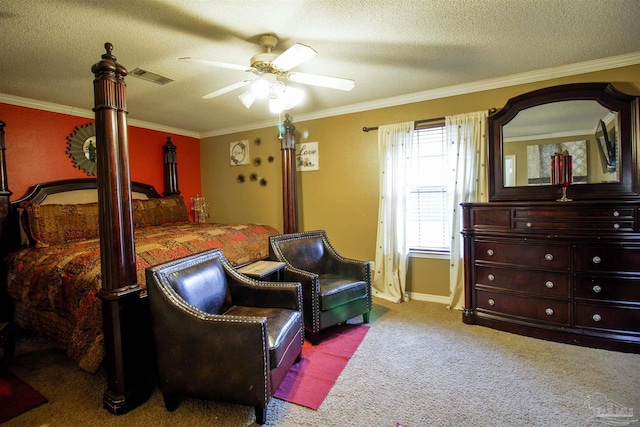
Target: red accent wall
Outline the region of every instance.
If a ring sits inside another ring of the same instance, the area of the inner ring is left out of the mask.
[[[0,120],[5,121],[5,154],[7,161],[7,178],[9,190],[13,193],[10,200],[16,200],[26,194],[30,187],[38,183],[63,179],[88,177],[84,171],[77,169],[66,152],[68,147],[67,137],[74,132],[75,127],[93,122],[94,120],[75,116],[0,103]],[[176,146],[178,166],[178,179],[179,189],[188,207],[190,198],[197,193],[201,194],[200,153],[200,139],[130,126],[128,130],[131,180],[152,184],[160,194],[164,189],[163,147],[169,135]]]

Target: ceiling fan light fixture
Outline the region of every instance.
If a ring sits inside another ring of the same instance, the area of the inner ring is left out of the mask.
[[[272,97],[269,101],[269,108],[271,112],[275,114],[279,113],[283,111],[289,110],[300,104],[304,98],[305,93],[300,89],[283,85],[282,88],[283,89],[280,95]]]
[[[249,109],[252,105],[256,99],[255,95],[252,90],[249,90],[245,92],[238,96],[239,99],[246,108]]]
[[[270,89],[270,83],[263,78],[259,78],[254,81],[251,86],[251,91],[255,98],[260,99],[264,99],[269,95]]]
[[[285,110],[284,106],[281,100],[277,98],[271,98],[269,101],[269,109],[271,113],[278,114],[283,111]]]
[[[282,84],[277,79],[277,75],[269,73],[265,73],[257,79],[252,82],[251,89],[257,99],[264,99],[270,96],[272,92],[275,85]]]
[[[235,83],[205,95],[201,98],[208,99],[217,97],[244,86],[248,86],[250,89],[237,97],[247,109],[255,103],[256,99],[269,99],[270,110],[276,113],[293,108],[302,102],[305,95],[304,91],[298,88],[286,86],[284,82],[287,79],[294,82],[348,91],[353,89],[356,83],[352,80],[305,73],[289,72],[290,69],[314,57],[318,53],[309,46],[297,43],[281,54],[271,52],[278,42],[276,35],[266,34],[260,37],[260,43],[267,51],[253,56],[250,67],[188,57],[181,57],[180,61],[194,62],[221,68],[228,68],[253,73],[256,77]]]

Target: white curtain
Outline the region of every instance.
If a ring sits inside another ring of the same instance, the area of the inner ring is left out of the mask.
[[[450,276],[450,309],[462,309],[464,304],[464,281],[463,242],[460,234],[462,223],[460,203],[465,202],[483,202],[488,200],[487,149],[486,127],[487,123],[487,111],[477,112],[445,117],[446,134],[447,140],[450,144],[450,154],[449,158],[452,164],[449,190],[452,221]]]
[[[378,131],[379,181],[379,189],[380,193],[374,278],[372,286],[373,295],[395,302],[409,301],[406,291],[406,279],[408,252],[406,233],[406,220],[408,181],[407,170],[410,158],[414,131],[414,122],[409,122],[391,125],[379,126]]]

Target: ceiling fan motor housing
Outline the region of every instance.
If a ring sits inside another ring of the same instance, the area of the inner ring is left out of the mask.
[[[250,62],[250,66],[262,73],[270,73],[278,75],[283,75],[286,73],[284,71],[272,66],[272,62],[280,55],[272,53],[260,53],[252,57]]]

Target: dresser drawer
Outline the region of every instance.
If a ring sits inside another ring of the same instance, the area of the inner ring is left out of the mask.
[[[576,299],[581,299],[599,301],[612,301],[632,303],[638,303],[640,306],[640,277],[625,277],[609,275],[603,276],[590,276],[576,275],[574,285],[575,289],[574,294]]]
[[[473,228],[490,228],[494,227],[499,228],[511,228],[511,209],[487,208],[483,209],[473,209]]]
[[[570,267],[570,249],[568,245],[553,245],[549,244],[519,243],[477,240],[475,243],[475,257],[476,261],[485,261],[493,263],[499,263],[551,270],[567,271]]]
[[[631,231],[635,229],[634,208],[625,207],[620,209],[610,208],[566,209],[562,208],[538,208],[534,209],[520,208],[514,210],[514,229],[525,230],[555,229],[560,230],[579,230]]]
[[[640,307],[618,306],[601,305],[584,303],[576,304],[575,327],[593,328],[640,333]]]
[[[566,273],[544,271],[522,270],[508,269],[491,266],[476,266],[476,286],[482,286],[493,287],[534,294],[541,297],[548,296],[554,297],[569,298],[570,294],[570,275]]]
[[[535,230],[546,229],[569,230],[574,231],[578,229],[583,230],[599,230],[615,232],[616,231],[633,231],[635,227],[635,222],[631,220],[580,220],[548,221],[537,219],[528,219],[524,220],[515,220],[515,229],[522,230]]]
[[[640,272],[640,247],[636,246],[619,247],[599,246],[576,246],[574,263],[576,271],[623,272]]]
[[[533,320],[568,325],[569,323],[570,303],[566,301],[541,298],[532,298],[477,289],[477,311],[483,312],[513,316]]]
[[[518,208],[514,210],[514,218],[517,220],[530,219],[539,220],[568,221],[583,220],[617,220],[634,220],[634,208],[630,207],[613,208],[615,207],[600,208],[567,209],[563,206],[558,208]]]

